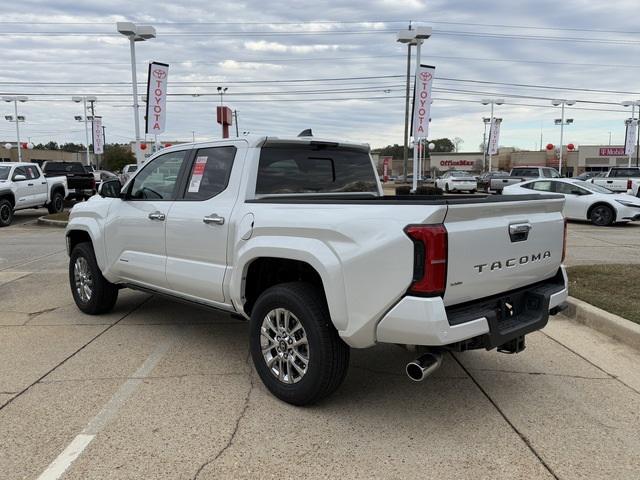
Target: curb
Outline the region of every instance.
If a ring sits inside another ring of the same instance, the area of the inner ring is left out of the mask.
[[[37,223],[43,225],[51,226],[59,228],[66,228],[68,222],[67,221],[55,220],[48,219],[44,216],[37,218]]]
[[[568,297],[567,302],[569,306],[563,313],[566,317],[579,323],[583,324],[636,349],[640,350],[640,325],[614,314],[605,311],[588,303],[573,297]]]

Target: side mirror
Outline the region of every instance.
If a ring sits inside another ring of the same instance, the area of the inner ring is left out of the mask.
[[[122,185],[119,179],[111,179],[101,183],[98,189],[98,194],[105,198],[120,198],[120,192],[122,188]]]
[[[27,180],[26,176],[24,175],[18,174],[13,177],[13,181],[23,181]]]

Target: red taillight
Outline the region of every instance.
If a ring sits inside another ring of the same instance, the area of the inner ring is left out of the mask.
[[[411,225],[406,227],[404,231],[410,237],[414,244],[414,265],[413,280],[408,293],[413,295],[428,296],[434,296],[443,295],[446,287],[448,246],[447,231],[443,224],[437,225]]]
[[[566,254],[567,240],[567,220],[565,217],[564,222],[563,242],[562,255],[562,260],[560,261],[564,262]]]
[[[628,179],[627,182],[627,190],[631,190],[633,188],[632,184],[632,180],[630,179]]]

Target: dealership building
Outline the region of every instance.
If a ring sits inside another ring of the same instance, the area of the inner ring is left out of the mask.
[[[628,165],[628,157],[624,155],[624,147],[608,145],[581,145],[572,150],[564,149],[563,156],[563,172],[568,176],[573,176],[588,171],[606,171],[611,167]],[[447,153],[431,153],[424,163],[424,171],[426,175],[437,176],[449,170],[463,170],[473,174],[478,174],[488,169],[482,165],[488,165],[489,159],[488,155],[484,157],[483,152],[449,152]],[[492,156],[492,170],[510,171],[513,167],[524,166],[546,166],[558,169],[559,159],[555,150],[531,151],[523,151],[512,148],[500,148],[497,154]],[[403,160],[394,158],[389,164],[391,171],[387,173],[391,176],[402,175]],[[384,156],[374,156],[380,172],[382,175]],[[409,174],[412,170],[413,160],[409,157]],[[631,159],[634,167],[637,160],[635,156]]]

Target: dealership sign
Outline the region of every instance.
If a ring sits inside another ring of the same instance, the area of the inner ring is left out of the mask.
[[[432,66],[420,65],[417,71],[415,80],[414,97],[412,125],[412,131],[414,140],[422,138],[427,138],[430,118],[430,109],[432,100],[431,96],[433,79],[436,67]]]
[[[149,65],[147,91],[146,128],[146,133],[156,135],[165,132],[166,114],[166,105],[167,85],[169,65],[152,61]]]
[[[627,124],[626,129],[625,140],[624,155],[633,155],[635,152],[636,134],[637,122],[633,120]]]
[[[492,117],[490,129],[489,140],[487,147],[487,154],[494,155],[498,153],[500,131],[501,119],[493,118]]]
[[[92,122],[93,134],[93,146],[94,154],[104,154],[104,140],[102,124],[102,117],[94,117]]]

